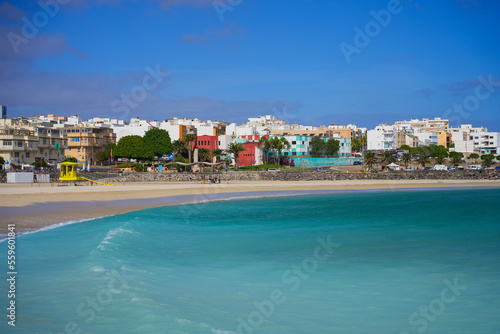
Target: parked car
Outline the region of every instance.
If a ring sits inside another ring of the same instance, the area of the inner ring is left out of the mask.
[[[316,170],[319,172],[328,172],[331,171],[327,168],[317,168]]]
[[[267,171],[271,171],[276,172],[281,171],[279,169],[275,168],[268,168]]]
[[[360,165],[363,163],[360,161],[355,161],[354,160],[353,165]]]
[[[440,171],[447,171],[448,169],[449,168],[445,165],[435,165],[433,168],[433,170]]]
[[[482,168],[482,166],[480,165],[469,165],[467,169],[472,170],[481,170]]]

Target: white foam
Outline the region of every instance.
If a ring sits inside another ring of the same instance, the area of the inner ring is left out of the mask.
[[[122,228],[123,227],[119,227],[113,229],[108,232],[106,236],[101,242],[98,246],[97,248],[101,250],[106,250],[105,245],[107,244],[111,244],[110,240],[111,240],[116,236],[120,234],[126,233],[134,235],[143,235],[140,233],[136,232]]]
[[[236,332],[232,331],[223,330],[215,329],[211,329],[211,333],[212,332],[216,334],[236,334]]]
[[[179,323],[191,323],[192,321],[185,319],[179,318],[175,318],[175,321]]]
[[[94,266],[90,268],[92,269],[91,270],[95,272],[102,272],[106,270],[104,267],[100,266]]]
[[[76,220],[71,220],[64,222],[58,223],[51,225],[35,230],[28,231],[20,233],[16,233],[16,238],[25,235],[52,230],[58,228],[69,225],[85,222],[94,220],[107,217],[108,216],[100,216],[102,217],[98,217],[80,220],[74,221]],[[0,243],[5,241],[7,240],[7,236],[5,234],[5,238],[0,239]]]

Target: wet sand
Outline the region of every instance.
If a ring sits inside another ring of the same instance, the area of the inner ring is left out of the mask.
[[[369,190],[398,190],[410,189],[500,187],[500,181],[420,180],[391,181],[385,180],[345,180],[343,181],[301,181],[297,182],[265,181],[245,181],[216,184],[176,183],[127,183],[114,186],[76,186],[59,187],[48,184],[0,184],[0,210],[2,217],[0,228],[0,234],[6,234],[8,224],[16,224],[16,231],[21,233],[38,229],[62,222],[75,221],[119,214],[149,208],[178,204],[230,198],[247,197],[277,196],[312,193],[356,191]]]

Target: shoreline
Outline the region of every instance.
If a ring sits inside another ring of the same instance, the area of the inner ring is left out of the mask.
[[[2,222],[0,226],[0,235],[7,234],[7,224],[16,224],[16,232],[21,233],[33,232],[53,225],[88,220],[157,207],[211,201],[244,198],[254,198],[328,193],[342,193],[364,191],[473,189],[500,188],[500,181],[442,180],[351,180],[347,181],[299,181],[293,182],[271,181],[233,181],[228,184],[167,183],[130,183],[109,187],[104,186],[68,187],[54,187],[49,184],[30,185],[22,184],[0,184],[0,209],[2,213]]]

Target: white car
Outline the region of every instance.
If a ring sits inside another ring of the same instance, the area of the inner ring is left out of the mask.
[[[447,171],[448,169],[449,168],[445,165],[435,165],[433,168],[433,170],[440,171]]]

